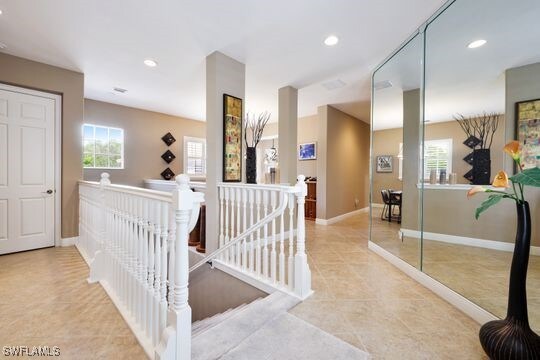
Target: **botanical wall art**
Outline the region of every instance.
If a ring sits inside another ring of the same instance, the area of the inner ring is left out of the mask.
[[[316,142],[312,142],[310,143],[299,144],[298,160],[316,160],[317,158],[317,151]]]
[[[538,99],[516,103],[516,127],[518,140],[521,146],[522,156],[522,169],[528,169],[533,168],[537,166],[537,158],[540,157],[540,99]]]
[[[223,181],[228,182],[240,182],[242,179],[242,99],[230,95],[224,94],[223,100],[224,108],[224,120],[223,129],[224,133],[223,144],[223,148],[224,152],[223,157]]]
[[[393,171],[393,156],[389,155],[380,155],[382,156],[377,156],[376,161],[376,172],[381,173],[392,173]]]

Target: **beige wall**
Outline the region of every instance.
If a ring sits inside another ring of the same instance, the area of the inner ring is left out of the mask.
[[[397,156],[399,149],[399,143],[403,143],[403,128],[398,128],[375,131],[373,135],[373,154],[374,158],[379,155],[394,155],[394,169],[392,173],[377,173],[375,170],[375,163],[374,161],[373,178],[374,201],[378,203],[382,202],[380,194],[380,190],[385,189],[401,189],[402,184],[398,177],[398,161]],[[470,183],[462,176],[472,168],[462,159],[472,151],[462,143],[467,137],[456,121],[451,121],[429,124],[425,125],[425,140],[452,139],[453,148],[452,163],[452,172],[457,173],[457,179],[459,184],[466,184]],[[494,137],[491,152],[491,160],[492,164],[491,169],[492,177],[503,168],[503,154],[500,150],[505,144],[504,138],[505,126],[503,117]]]
[[[309,142],[318,141],[318,117],[316,114],[311,116],[303,117],[298,119],[297,143],[300,144]],[[297,173],[307,176],[317,176],[317,160],[305,160],[303,161],[297,160]],[[264,136],[269,136],[278,135],[278,122],[267,124],[264,132]],[[276,139],[275,144],[279,155],[279,139]],[[295,157],[298,159],[297,152]]]
[[[319,153],[317,197],[317,218],[328,219],[368,206],[369,182],[369,142],[370,130],[369,125],[358,119],[353,117],[330,106],[319,107]]]
[[[183,173],[183,150],[184,136],[205,138],[205,122],[198,121],[103,102],[85,99],[84,106],[86,123],[115,127],[124,129],[125,146],[124,153],[124,169],[113,170],[95,169],[84,169],[84,180],[98,181],[102,172],[109,172],[113,183],[137,186],[143,186],[143,179],[162,179],[160,173],[168,167],[176,174]],[[169,148],[160,138],[170,131],[176,140]],[[176,157],[169,165],[160,156],[168,149],[172,151]]]
[[[82,177],[80,127],[83,122],[84,75],[79,73],[5,54],[0,53],[0,82],[59,94],[62,96],[62,187],[61,191],[62,201],[61,237],[66,238],[78,236],[78,192],[77,181]]]

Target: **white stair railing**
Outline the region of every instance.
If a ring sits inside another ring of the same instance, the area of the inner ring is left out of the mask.
[[[311,275],[305,250],[305,227],[304,206],[307,189],[304,175],[299,175],[296,186],[218,183],[220,211],[219,250],[206,258],[202,262],[215,258],[217,263],[228,267],[249,276],[257,281],[287,292],[305,300],[311,293]]]
[[[189,177],[185,175],[178,176],[176,189],[171,193],[110,184],[109,174],[103,173],[100,183],[79,181],[80,203],[80,235],[76,246],[90,265],[90,282],[99,281],[119,310],[150,358],[187,360],[191,358],[191,309],[188,304],[188,288],[189,266],[187,239],[198,218],[200,203],[204,201],[203,193],[194,193],[189,186]]]

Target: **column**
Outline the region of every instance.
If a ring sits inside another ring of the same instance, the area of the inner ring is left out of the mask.
[[[298,89],[289,86],[278,89],[278,115],[279,153],[280,182],[292,185],[296,184],[297,172],[297,133],[298,111]]]
[[[219,52],[214,52],[206,57],[206,140],[207,144],[206,209],[206,244],[207,254],[216,250],[218,246],[219,222],[219,202],[217,184],[223,180],[223,94],[231,95],[245,100],[245,65]],[[245,163],[243,165],[242,172],[245,179]],[[245,101],[243,101],[243,108],[245,114]]]

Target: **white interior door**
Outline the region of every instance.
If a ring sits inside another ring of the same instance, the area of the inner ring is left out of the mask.
[[[55,123],[55,109],[56,103],[54,99],[0,88],[0,254],[54,246],[55,220],[55,153],[54,149]]]

